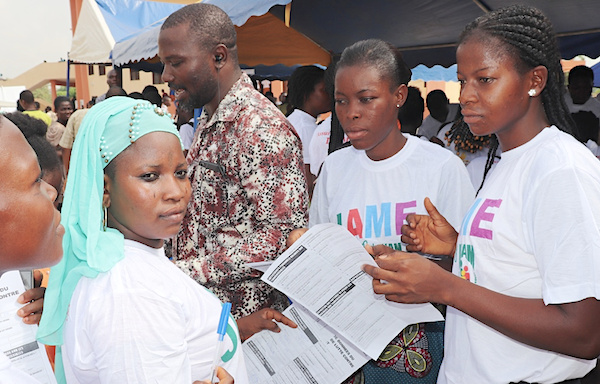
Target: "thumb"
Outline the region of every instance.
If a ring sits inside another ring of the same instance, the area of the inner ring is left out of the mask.
[[[435,220],[445,220],[445,219],[439,212],[428,197],[427,196],[424,200],[424,205],[430,217]]]

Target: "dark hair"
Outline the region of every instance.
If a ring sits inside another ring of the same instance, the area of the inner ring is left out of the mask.
[[[39,136],[45,139],[46,132],[48,127],[46,123],[42,120],[33,117],[27,114],[20,112],[14,112],[10,113],[4,114],[4,116],[19,128],[22,132],[24,136],[28,139],[33,136]]]
[[[574,66],[569,72],[568,77],[569,84],[574,79],[578,78],[587,79],[591,81],[589,82],[593,82],[594,78],[594,73],[592,69],[584,65]]]
[[[125,90],[121,87],[117,85],[112,85],[106,93],[106,99],[107,99],[114,96],[127,96],[127,94]]]
[[[545,66],[548,71],[548,77],[546,85],[541,94],[542,102],[546,116],[549,122],[565,132],[572,133],[574,125],[564,99],[564,75],[560,61],[558,46],[552,25],[548,18],[540,11],[533,7],[521,5],[512,5],[481,16],[466,26],[459,39],[459,45],[463,43],[472,37],[483,38],[489,37],[495,39],[502,44],[506,51],[515,61],[517,70],[523,73],[537,66]],[[494,162],[495,156],[498,146],[497,136],[493,135],[483,177],[484,182],[486,176]]]
[[[162,97],[159,93],[157,88],[155,86],[149,85],[147,86],[146,86],[142,92],[143,98],[153,104],[159,107],[162,105]]]
[[[398,113],[398,119],[401,124],[401,131],[407,133],[415,135],[417,129],[422,124],[425,105],[424,99],[421,95],[421,91],[417,88],[409,85],[407,96],[405,102],[399,110]]]
[[[130,98],[137,99],[144,99],[144,97],[142,93],[135,91],[137,92],[132,92],[128,95]]]
[[[345,134],[336,113],[335,108],[332,108],[331,113],[331,117],[330,138],[328,148],[328,154],[335,152],[336,150],[352,145],[348,140],[345,144],[344,142]],[[330,97],[333,105],[335,90],[335,74],[337,63],[339,60],[339,56],[333,58],[331,63],[325,71],[324,78],[325,90]]]
[[[324,81],[324,70],[314,65],[310,65],[306,66],[303,66],[296,68],[290,77],[288,83],[288,95],[287,102],[295,109],[302,109],[306,101],[314,90],[316,85],[323,81]]]
[[[408,84],[413,73],[404,61],[400,52],[396,47],[384,41],[376,39],[369,39],[360,41],[344,49],[340,59],[336,67],[338,70],[344,67],[362,65],[371,67],[375,67],[382,76],[390,81],[392,90],[402,84]]]
[[[39,165],[43,172],[58,170],[62,172],[62,164],[55,149],[44,137],[35,135],[27,138],[28,142],[35,152],[37,156]]]
[[[68,97],[64,96],[57,96],[54,101],[54,105],[55,111],[58,111],[59,107],[60,109],[60,104],[64,102],[68,102],[71,103],[71,101]]]
[[[20,93],[19,98],[25,102],[29,104],[34,103],[34,98],[33,93],[29,90],[25,90]]]
[[[238,62],[237,54],[236,35],[235,27],[227,14],[220,8],[212,4],[200,3],[194,3],[186,6],[172,13],[165,21],[161,27],[161,31],[170,28],[183,24],[189,24],[189,28],[191,36],[185,38],[192,38],[205,49],[211,50],[219,44],[225,45],[229,51],[231,58],[234,63]]]

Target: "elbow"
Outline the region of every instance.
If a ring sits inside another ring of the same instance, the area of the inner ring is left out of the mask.
[[[580,347],[578,351],[577,356],[573,356],[579,358],[588,360],[592,360],[596,359],[600,357],[600,340],[590,338],[579,345]]]

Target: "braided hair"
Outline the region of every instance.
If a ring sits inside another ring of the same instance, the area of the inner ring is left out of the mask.
[[[481,37],[489,37],[497,39],[514,59],[518,70],[523,73],[537,66],[545,66],[548,71],[548,77],[546,85],[540,94],[545,113],[549,123],[568,133],[572,133],[574,125],[564,99],[564,75],[560,61],[559,49],[551,22],[541,11],[531,6],[517,5],[512,5],[481,16],[466,26],[459,39],[459,45],[474,36]],[[499,144],[496,135],[492,135],[490,146],[482,183],[477,192],[479,192],[494,161]]]

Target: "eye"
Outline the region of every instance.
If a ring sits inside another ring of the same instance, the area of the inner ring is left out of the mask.
[[[459,84],[462,86],[466,83],[466,80],[462,79],[458,79]]]
[[[157,180],[158,178],[158,174],[156,173],[150,172],[148,173],[143,174],[139,177],[144,181],[151,182]]]
[[[479,80],[481,83],[488,84],[492,82],[493,80],[492,78],[488,77],[482,77],[480,78],[479,79]]]
[[[361,103],[369,103],[375,99],[375,97],[361,97],[360,100]]]
[[[335,99],[334,101],[336,105],[346,105],[347,103],[347,101],[343,99]]]
[[[187,170],[183,169],[185,170],[180,170],[175,172],[176,177],[180,178],[181,179],[186,179],[187,177]]]

